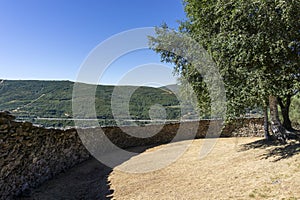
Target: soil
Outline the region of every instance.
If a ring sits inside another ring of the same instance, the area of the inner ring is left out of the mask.
[[[281,199],[300,199],[300,143],[296,141],[290,141],[285,146],[274,142],[267,142],[261,138],[220,138],[217,142],[211,152],[206,156],[201,158],[199,153],[202,146],[213,139],[199,139],[192,141],[184,141],[153,147],[147,147],[141,154],[127,159],[112,169],[107,167],[94,159],[87,161],[56,178],[47,182],[37,189],[32,191],[30,199],[153,199]],[[169,165],[161,168],[161,163],[165,163],[184,146],[191,143],[187,150],[177,159],[173,160]]]
[[[42,200],[56,200],[95,199],[107,199],[106,196],[110,194],[110,190],[107,181],[108,174],[111,172],[111,169],[102,164],[95,159],[91,159],[74,167],[68,171],[60,174],[51,180],[48,181],[41,185],[39,188],[32,190],[29,197],[23,197],[17,198],[27,200],[27,199]]]

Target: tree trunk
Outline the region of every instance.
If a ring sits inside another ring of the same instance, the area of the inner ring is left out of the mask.
[[[287,96],[286,99],[285,105],[282,99],[280,98],[278,98],[278,102],[281,108],[281,111],[283,119],[283,124],[282,124],[285,129],[289,131],[294,131],[294,129],[292,127],[291,121],[289,117],[289,112],[291,101],[291,96]]]
[[[282,125],[279,119],[278,108],[277,97],[273,96],[269,96],[270,117],[271,124],[271,128],[272,132],[276,139],[283,143],[286,143],[287,136],[286,135],[286,131],[284,127]]]
[[[264,135],[266,140],[270,140],[269,128],[268,123],[268,109],[266,105],[264,108]]]

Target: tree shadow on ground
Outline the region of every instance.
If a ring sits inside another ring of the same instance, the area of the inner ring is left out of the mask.
[[[267,152],[262,155],[262,159],[265,159],[274,158],[273,162],[275,162],[292,157],[293,156],[300,153],[300,141],[294,140],[289,140],[287,144],[282,144],[279,142],[275,140],[268,141],[264,139],[263,139],[242,145],[241,151],[246,151],[252,149],[266,149]]]
[[[110,187],[110,183],[108,179],[109,176],[112,171],[112,167],[117,166],[130,159],[132,156],[125,156],[119,157],[122,155],[117,152],[111,152],[106,155],[111,158],[112,158],[113,166],[107,166],[96,159],[92,157],[92,158],[82,163],[75,166],[64,173],[61,173],[49,180],[45,182],[38,187],[32,190],[28,196],[20,196],[13,198],[19,200],[38,200],[42,199],[49,200],[61,200],[90,199],[97,200],[112,199],[114,191]],[[156,146],[154,145],[148,145],[148,146],[129,148],[126,150],[137,153],[141,153],[145,151],[149,148]]]

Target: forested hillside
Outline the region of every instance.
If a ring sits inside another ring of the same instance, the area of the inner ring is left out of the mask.
[[[69,81],[42,81],[20,80],[2,80],[0,86],[0,110],[6,110],[11,112],[20,119],[23,119],[48,126],[60,126],[73,125],[72,119],[72,102],[73,82]],[[162,105],[166,110],[167,119],[177,119],[180,115],[179,101],[175,95],[169,90],[165,88],[139,87],[132,95],[130,99],[129,106],[130,114],[132,119],[143,120],[149,119],[149,110],[151,106],[158,104]],[[107,125],[114,124],[111,108],[111,99],[112,93],[115,87],[111,86],[97,85],[95,104],[97,117],[102,125]],[[131,86],[117,86],[121,87],[121,91],[125,93],[128,92]],[[51,120],[43,118],[61,118],[65,120],[52,119]]]
[[[300,125],[300,93],[297,94],[297,95],[292,98],[292,101],[290,111],[290,116],[292,121],[298,125]]]
[[[74,124],[72,120],[72,95],[74,82],[68,81],[42,81],[20,80],[4,80],[0,82],[0,110],[10,111],[21,120],[29,121],[46,126],[64,127],[65,126],[73,126]],[[179,119],[181,115],[180,103],[176,96],[169,89],[176,90],[175,84],[174,86],[158,88],[146,87],[139,87],[132,95],[129,104],[130,117],[135,120],[150,120],[149,111],[152,105],[158,104],[162,105],[166,111],[166,119],[173,120]],[[99,120],[100,125],[115,125],[115,118],[112,114],[111,103],[111,97],[115,86],[97,85],[95,104],[97,116]],[[300,124],[300,96],[299,94],[292,98],[292,103],[290,113],[291,120],[295,123]],[[121,91],[125,94],[132,89],[132,86],[116,86],[121,87]],[[123,125],[130,125],[130,122],[123,121]],[[123,101],[121,94],[119,101]]]

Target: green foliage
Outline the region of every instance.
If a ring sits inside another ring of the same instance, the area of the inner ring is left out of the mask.
[[[259,1],[237,0],[230,0],[226,1],[220,0],[184,0],[185,11],[188,19],[180,24],[179,32],[187,34],[206,50],[207,50],[214,60],[223,78],[225,84],[227,104],[227,117],[231,118],[245,113],[247,109],[266,106],[270,95],[284,98],[287,95],[293,95],[299,91],[300,73],[300,1],[296,0],[285,1],[279,0],[265,0]],[[206,107],[210,100],[207,93],[201,74],[194,70],[194,66],[185,59],[175,54],[177,48],[185,48],[179,45],[174,45],[173,49],[162,50],[160,43],[172,43],[175,37],[168,37],[167,34],[173,35],[173,31],[167,31],[167,26],[163,24],[162,28],[158,29],[156,38],[150,38],[151,43],[151,48],[161,54],[162,61],[174,63],[177,66],[175,70],[189,81],[197,93],[200,107]]]
[[[294,96],[292,99],[292,101],[290,111],[290,115],[291,121],[299,125],[300,125],[300,93],[297,94],[299,95]]]
[[[72,120],[72,102],[73,82],[67,81],[31,81],[5,80],[0,85],[0,110],[7,110],[18,116],[19,119],[23,119],[47,126],[73,126],[74,124]],[[180,111],[179,102],[177,98],[169,89],[163,88],[139,87],[132,95],[129,102],[129,111],[132,119],[143,120],[149,119],[149,110],[153,105],[158,104],[162,105],[166,111],[166,119],[178,119],[180,116]],[[115,88],[114,86],[109,86],[99,85],[96,90],[95,99],[95,108],[99,124],[103,126],[112,125],[116,125],[111,107],[111,100],[112,94]],[[120,87],[123,94],[125,94],[133,87],[129,86],[117,86],[115,87]],[[82,116],[87,118],[92,117],[82,109]],[[47,120],[42,118],[61,118],[63,119]],[[124,101],[122,93],[119,99],[119,101]],[[119,117],[125,119],[125,115]]]

